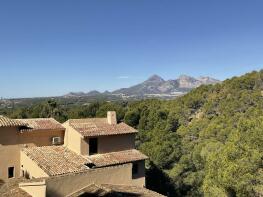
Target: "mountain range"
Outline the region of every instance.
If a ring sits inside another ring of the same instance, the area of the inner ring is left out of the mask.
[[[107,91],[102,93],[98,91],[94,90],[87,93],[81,92],[71,92],[63,96],[67,98],[70,97],[84,97],[104,95],[110,95],[119,96],[125,98],[133,98],[154,97],[174,97],[182,95],[188,92],[192,89],[197,87],[201,85],[215,84],[220,82],[219,80],[209,77],[202,77],[196,78],[186,75],[182,75],[178,78],[173,80],[165,80],[161,77],[157,75],[153,75],[143,82],[133,86],[126,88],[122,88],[111,92]]]

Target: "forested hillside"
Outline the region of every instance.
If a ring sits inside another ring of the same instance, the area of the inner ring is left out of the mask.
[[[27,108],[23,108],[3,110],[1,113],[13,118],[42,117],[53,117],[62,122],[69,118],[97,117],[105,116],[107,110],[117,110],[118,121],[124,121],[139,130],[136,142],[137,147],[150,157],[147,174],[147,184],[149,188],[170,196],[258,196],[263,195],[263,81],[263,71],[246,74],[241,77],[236,77],[219,84],[199,87],[184,96],[171,101],[147,100],[133,102],[113,103],[95,103],[85,106],[70,107],[61,105],[54,100],[46,102]]]

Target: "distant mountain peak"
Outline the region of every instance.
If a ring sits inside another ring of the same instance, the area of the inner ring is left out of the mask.
[[[185,79],[183,80],[188,79],[195,79],[195,78],[184,74],[182,75],[181,75],[177,78],[180,79]]]
[[[90,92],[86,93],[86,96],[95,96],[101,94],[100,92],[96,90],[91,90],[93,91],[88,91]]]
[[[100,93],[100,92],[96,90],[92,90],[87,93]]]
[[[158,75],[155,74],[153,75],[146,80],[147,81],[153,81],[160,82],[164,82],[165,80]]]
[[[63,96],[68,97],[80,97],[85,95],[85,93],[83,92],[70,92],[67,94]]]
[[[211,79],[211,77],[205,76],[202,76],[198,77],[198,79]]]
[[[202,85],[213,84],[218,83],[221,81],[208,77],[202,77],[196,78],[186,75],[182,75],[175,79],[165,80],[158,75],[154,74],[145,81],[136,85],[127,88],[123,88],[110,92],[106,91],[101,93],[95,90],[91,91],[87,93],[80,92],[76,93],[72,92],[64,96],[67,97],[78,97],[91,96],[108,95],[106,96],[113,95],[120,95],[124,96],[128,98],[130,97],[134,98],[139,97],[143,98],[144,97],[158,96],[160,97],[165,96],[169,96],[173,97],[184,94],[188,92],[192,89]]]
[[[213,84],[218,83],[221,81],[216,79],[215,79],[211,77],[205,76],[201,76],[197,79],[200,81],[204,84]]]

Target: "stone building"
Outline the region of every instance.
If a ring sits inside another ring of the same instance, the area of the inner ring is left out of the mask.
[[[0,116],[0,179],[5,180],[12,178],[16,178],[21,176],[21,169],[20,152],[22,148],[30,147],[35,146],[51,146],[57,144],[62,145],[65,133],[65,128],[59,123],[55,120],[51,118],[28,119],[24,120],[10,119],[4,116]],[[61,141],[57,142],[54,140],[61,139]]]
[[[26,193],[32,196],[80,196],[80,194],[94,190],[104,191],[105,195],[111,195],[115,192],[124,192],[125,188],[140,191],[144,196],[149,193],[153,196],[160,195],[144,188],[145,186],[145,161],[148,157],[135,149],[135,135],[137,131],[124,123],[117,123],[116,112],[108,112],[106,118],[71,119],[62,124],[59,123],[53,119],[11,119],[1,116],[0,119],[0,133],[1,137],[0,146],[0,156],[3,162],[0,163],[0,178],[8,182],[16,177],[21,177],[22,181],[17,183],[15,189]]]

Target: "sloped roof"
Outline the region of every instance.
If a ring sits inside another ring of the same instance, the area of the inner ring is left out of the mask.
[[[1,186],[0,187],[0,196],[3,197],[32,197],[28,193],[23,190],[19,188],[19,183],[25,181],[25,179],[23,178],[16,178],[14,179],[10,179],[5,183]]]
[[[8,117],[1,115],[0,116],[0,127],[16,127],[23,126],[27,126],[27,124],[18,120],[8,118]]]
[[[89,169],[85,164],[88,164],[92,162],[89,159],[77,154],[70,150],[62,146],[45,146],[41,147],[35,147],[25,148],[21,150],[32,160],[45,172],[50,176],[59,175],[76,172],[80,172]]]
[[[74,192],[70,194],[66,195],[66,197],[73,197],[88,196],[88,195],[101,197],[105,196],[109,197],[110,196],[128,196],[149,197],[162,197],[163,195],[145,188],[143,187],[134,186],[130,185],[123,185],[101,184],[96,184],[92,183],[94,184],[90,184],[85,187]],[[25,180],[24,178],[14,178],[16,179],[11,179],[1,187],[0,188],[0,196],[3,197],[32,197],[28,193],[23,190],[19,188],[19,184],[22,183],[28,183],[38,181],[41,179],[30,179]],[[56,193],[56,191],[53,192]],[[71,176],[73,175],[68,175]]]
[[[111,190],[105,187],[103,187],[100,185],[95,184],[91,184],[87,186],[66,196],[67,197],[78,197],[84,195],[90,195],[100,197],[107,196],[111,196],[109,195],[112,191]]]
[[[107,123],[107,118],[90,118],[88,119],[72,119],[68,120],[69,125],[76,130],[82,135],[85,137],[105,136],[110,135],[126,134],[131,133],[138,133],[136,132],[138,131],[124,123],[114,124],[112,125]]]
[[[89,169],[88,164],[94,164],[94,167],[103,167],[127,163],[135,161],[144,160],[149,158],[143,154],[135,149],[109,153],[92,155],[93,156],[83,156],[76,153],[63,146],[44,146],[42,147],[31,147],[22,149],[23,152],[32,160],[45,172],[50,176],[60,175],[65,174],[85,171],[85,170]]]
[[[113,152],[102,154],[97,154],[86,157],[97,167],[103,167],[113,165],[115,165],[127,163],[137,161],[148,159],[148,157],[139,151],[135,149],[130,149],[132,150],[127,150],[123,151]]]
[[[118,193],[129,194],[137,195],[143,197],[161,197],[164,196],[158,193],[143,187],[134,186],[130,185],[119,185],[105,184],[101,184],[102,187],[105,187],[112,190],[113,191]]]
[[[164,196],[158,193],[147,189],[143,187],[134,186],[128,185],[122,185],[102,184],[100,185],[96,184],[91,184],[86,187],[67,196],[68,197],[77,197],[85,195],[89,195],[101,197],[106,196],[129,196],[148,197],[161,197]]]
[[[22,129],[21,131],[28,131],[45,130],[65,130],[65,128],[57,121],[53,118],[35,118],[33,119],[17,119],[15,120],[21,122],[26,125],[27,125],[27,128]]]
[[[6,191],[5,193],[1,194],[1,197],[33,197],[25,191],[20,188],[17,186],[14,188]]]

